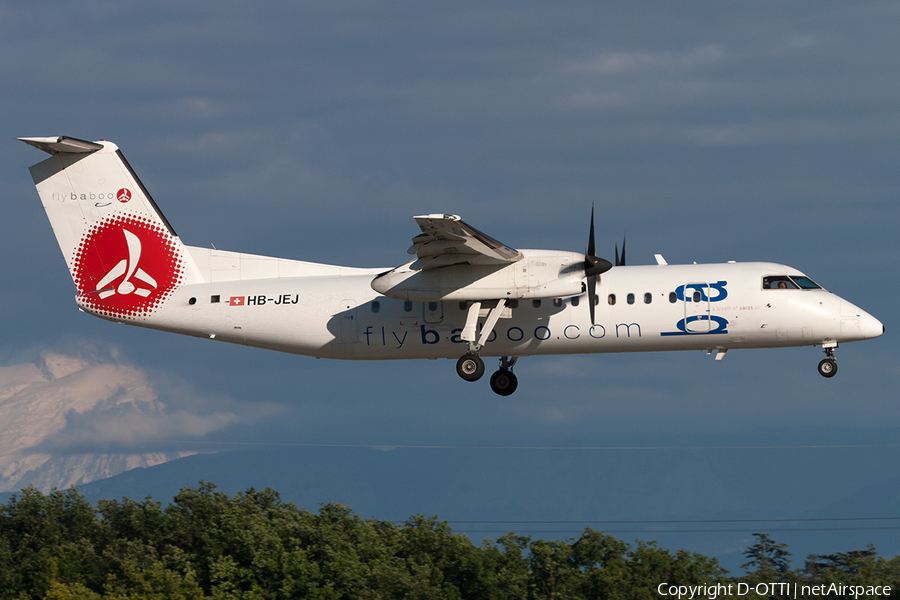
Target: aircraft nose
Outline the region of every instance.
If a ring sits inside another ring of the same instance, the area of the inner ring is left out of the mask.
[[[881,336],[885,331],[884,325],[877,319],[866,313],[861,317],[861,332],[864,338],[867,339],[875,338]]]

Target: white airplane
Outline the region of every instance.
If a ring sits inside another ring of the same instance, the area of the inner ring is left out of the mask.
[[[821,345],[827,355],[818,365],[819,374],[830,378],[838,371],[833,352],[839,343],[876,338],[885,332],[882,323],[855,305],[825,290],[797,269],[771,262],[670,265],[658,254],[654,266],[625,266],[625,246],[614,264],[595,256],[593,213],[587,253],[513,249],[485,235],[453,215],[435,214],[414,217],[421,230],[408,251],[415,259],[393,269],[344,267],[187,246],[180,240],[115,144],[105,141],[91,142],[65,137],[18,138],[52,155],[29,169],[76,286],[79,310],[111,321],[313,357],[360,360],[457,358],[457,373],[466,381],[477,381],[485,372],[483,356],[499,357],[499,368],[490,378],[491,390],[503,396],[514,392],[518,383],[512,369],[518,358],[531,355],[685,350],[705,350],[719,361],[731,349]]]

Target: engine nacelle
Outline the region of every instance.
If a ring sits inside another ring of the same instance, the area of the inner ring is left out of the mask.
[[[576,253],[533,250],[522,250],[523,259],[505,266],[485,265],[455,265],[422,271],[411,269],[412,262],[377,276],[370,285],[375,291],[392,298],[415,301],[477,301],[502,298],[533,299],[577,296],[583,293],[584,256]]]

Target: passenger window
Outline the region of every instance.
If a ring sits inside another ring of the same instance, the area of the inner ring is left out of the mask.
[[[212,295],[210,301],[212,303],[219,303],[220,301],[220,295]]]
[[[610,294],[608,297],[608,304],[611,305],[611,306],[616,304],[616,298],[615,294]]]
[[[701,302],[702,298],[702,295],[700,291],[695,290],[693,293],[692,298],[693,302],[697,303]]]
[[[371,309],[372,313],[378,313],[380,310],[380,302],[376,300],[371,303]]]
[[[553,306],[558,308],[559,307],[563,306],[563,301],[561,298],[557,298],[553,300]]]
[[[652,301],[652,294],[650,293],[645,293],[644,296],[644,303],[646,304],[650,304]]]
[[[595,306],[599,306],[600,301],[599,300],[599,296],[595,294],[594,301]]]
[[[627,296],[627,303],[630,305],[634,304],[635,300],[635,296],[633,293],[629,293]]]
[[[519,300],[517,299],[510,299],[507,304],[510,309],[514,309],[518,308],[519,304]]]
[[[677,300],[677,296],[676,292],[673,291],[669,293],[669,302],[674,304]]]
[[[536,299],[532,301],[532,306],[535,308],[540,308],[541,306],[541,299]]]
[[[572,306],[578,306],[579,304],[579,297],[572,297],[570,301]]]
[[[405,301],[404,302],[404,307],[403,307],[405,312],[411,312],[413,309],[413,302],[408,300],[407,300]]]
[[[428,305],[428,309],[431,313],[432,312],[436,311],[438,308],[438,303],[436,302],[429,302]]]
[[[468,303],[464,301],[460,301],[459,304],[459,309],[463,311],[467,311],[468,309]]]

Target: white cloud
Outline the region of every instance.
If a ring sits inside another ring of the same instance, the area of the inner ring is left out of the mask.
[[[704,146],[736,146],[760,144],[786,144],[847,142],[865,140],[889,139],[896,136],[900,128],[900,123],[894,116],[881,119],[859,118],[852,121],[840,122],[833,120],[797,117],[780,121],[770,119],[756,122],[738,122],[721,125],[687,127],[677,136],[688,143],[694,143]]]
[[[253,418],[238,413],[249,413],[248,407],[226,400],[229,410],[208,410],[213,400],[200,397],[186,389],[149,379],[146,373],[131,365],[90,360],[45,351],[40,362],[0,367],[0,490],[14,490],[31,483],[42,489],[62,488],[114,475],[128,469],[151,466],[195,453],[195,449],[172,443],[178,440],[196,440],[210,433],[272,413],[275,407],[268,404],[253,404]]]
[[[572,62],[566,67],[567,71],[575,73],[589,73],[599,75],[617,74],[639,72],[662,71],[669,73],[676,71],[686,72],[722,63],[725,59],[725,51],[720,45],[711,44],[683,51],[637,52],[626,52],[618,51],[602,53],[591,59]]]

